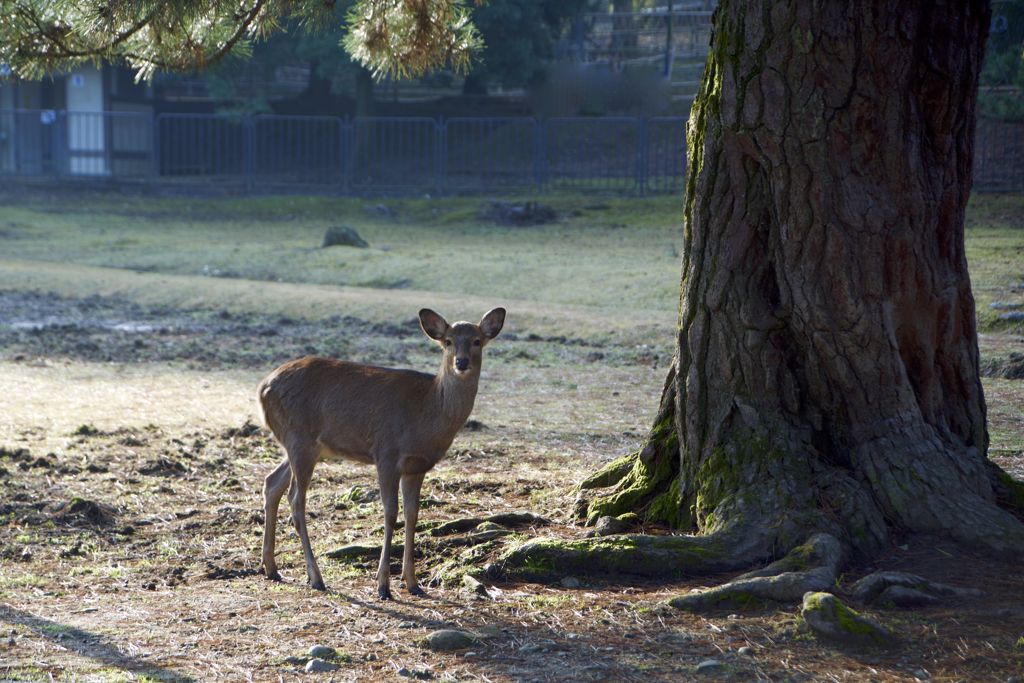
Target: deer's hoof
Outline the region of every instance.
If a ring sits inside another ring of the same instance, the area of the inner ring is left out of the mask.
[[[393,600],[389,587],[383,587],[378,589],[378,595],[380,600]]]
[[[410,595],[418,597],[427,597],[427,593],[423,589],[417,586],[407,590]]]
[[[282,582],[282,578],[278,571],[268,572],[266,575],[267,580],[278,582]]]
[[[311,583],[311,588],[314,590],[325,592],[328,590],[324,582],[322,580]]]

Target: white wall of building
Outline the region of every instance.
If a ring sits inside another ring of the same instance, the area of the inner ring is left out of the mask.
[[[73,174],[92,175],[107,175],[105,128],[103,116],[104,106],[103,73],[100,68],[90,65],[76,68],[66,75],[66,102],[67,106],[66,127],[68,158],[68,172]]]

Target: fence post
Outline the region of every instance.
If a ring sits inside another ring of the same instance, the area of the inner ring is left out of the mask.
[[[538,195],[543,195],[544,189],[546,160],[545,137],[544,130],[545,126],[543,116],[539,114],[536,119],[535,139],[536,153],[536,165],[537,191]]]
[[[348,195],[350,186],[349,177],[351,172],[352,160],[352,135],[349,115],[345,114],[342,124],[339,155],[340,161],[342,165],[341,174],[341,190],[344,195]]]
[[[153,162],[154,168],[154,177],[158,183],[161,178],[162,159],[161,156],[161,140],[160,129],[161,115],[154,116],[153,121],[153,132],[152,136],[154,148]]]
[[[435,145],[436,157],[435,164],[437,181],[436,192],[439,197],[444,196],[445,188],[444,180],[445,176],[447,161],[446,128],[446,123],[443,116],[439,114],[435,137]]]
[[[247,195],[251,195],[254,187],[254,168],[253,160],[255,155],[254,150],[255,143],[254,118],[247,116],[242,120],[243,130],[243,175],[245,179],[245,186]]]
[[[156,147],[155,140],[155,118],[152,112],[146,113],[146,133],[147,141],[150,151],[149,162],[147,172],[147,177],[150,184],[153,184],[157,179],[155,172]]]
[[[641,116],[638,121],[637,128],[637,155],[637,171],[638,197],[644,197],[644,187],[646,180],[646,139],[646,127],[647,119]]]
[[[66,141],[70,137],[66,135],[62,135],[62,129],[63,125],[67,125],[67,111],[56,112],[52,125],[51,143],[52,149],[51,156],[53,167],[54,182],[60,182],[62,164],[64,159],[69,157],[70,155],[66,153],[65,147]]]

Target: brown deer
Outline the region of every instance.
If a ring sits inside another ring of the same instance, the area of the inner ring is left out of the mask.
[[[478,325],[462,321],[450,325],[435,311],[423,308],[418,315],[424,333],[443,347],[443,361],[437,376],[410,370],[396,370],[311,356],[281,365],[258,385],[258,398],[264,421],[287,453],[281,464],[265,478],[264,491],[265,528],[263,537],[262,562],[268,579],[280,581],[275,559],[275,532],[280,499],[290,484],[289,499],[293,522],[301,540],[309,582],[314,589],[327,590],[309,542],[305,516],[306,497],[315,465],[320,459],[343,459],[376,466],[385,523],[384,541],[377,576],[379,598],[390,599],[390,560],[393,531],[397,519],[399,484],[405,516],[405,538],[402,576],[411,595],[426,595],[417,585],[413,555],[420,491],[425,474],[440,461],[471,413],[478,388],[483,348],[498,335],[504,324],[506,309],[496,308],[488,312]]]

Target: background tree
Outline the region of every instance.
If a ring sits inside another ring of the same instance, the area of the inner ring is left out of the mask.
[[[554,58],[554,44],[569,22],[588,6],[587,0],[489,0],[473,9],[472,18],[480,32],[485,46],[481,54],[481,60],[475,64],[464,84],[466,94],[486,94],[488,82],[496,82],[510,88],[519,87],[542,79],[547,67]]]
[[[137,70],[139,78],[149,78],[159,70],[186,71],[205,68],[233,51],[244,54],[251,51],[252,41],[272,35],[289,22],[303,31],[322,30],[337,25],[335,0],[253,0],[249,3],[223,0],[175,0],[171,2],[104,0],[0,0],[0,63],[6,63],[17,77],[31,79],[90,60],[124,61]],[[348,16],[350,25],[345,37],[347,52],[377,74],[418,75],[440,68],[465,69],[481,46],[479,36],[460,0],[431,0],[424,2],[398,2],[390,0],[356,0]]]
[[[991,24],[990,40],[981,77],[981,89],[978,102],[979,114],[988,117],[1016,120],[1024,119],[1024,96],[1021,91],[1024,86],[1024,0],[1014,0],[1007,2],[994,4],[994,15]]]
[[[320,31],[304,31],[298,26],[285,26],[265,40],[254,42],[245,54],[231,53],[212,65],[205,77],[212,97],[218,104],[218,113],[248,115],[276,113],[269,101],[276,95],[273,74],[279,68],[308,63],[309,78],[305,90],[287,101],[282,112],[280,101],[275,109],[279,113],[337,113],[345,104],[343,96],[350,95],[356,98],[356,116],[371,116],[373,111],[374,82],[371,71],[353,60],[341,43],[347,34],[343,19],[351,8],[351,2],[338,2],[335,6],[336,22]],[[175,74],[161,74],[157,78],[162,81],[182,77]]]
[[[373,116],[374,80],[371,70],[364,65],[352,60],[342,44],[347,32],[345,28],[337,27],[324,33],[306,32],[299,36],[295,54],[311,63],[311,79],[318,78],[320,88],[326,87],[330,90],[333,83],[344,79],[351,80],[354,84],[354,94],[356,101],[356,116]],[[340,2],[338,12],[342,11]]]
[[[632,14],[635,10],[633,0],[612,0],[611,7],[613,14],[613,32],[611,48],[618,59],[628,59],[634,56],[633,53],[638,46],[638,37],[636,22]]]
[[[535,540],[507,554],[504,567],[563,571],[584,565],[589,570],[674,575],[740,568],[790,554],[788,558],[736,584],[680,601],[683,607],[753,597],[798,600],[805,590],[826,588],[847,558],[876,556],[897,532],[932,533],[1007,559],[1024,556],[1024,488],[986,458],[988,444],[972,296],[964,249],[964,213],[970,191],[977,87],[991,14],[988,1],[888,2],[725,0],[718,7],[704,81],[691,113],[678,349],[655,424],[644,449],[591,477],[581,489],[616,487],[580,508],[590,519],[632,512],[700,534],[694,537],[634,537],[559,543]]]

